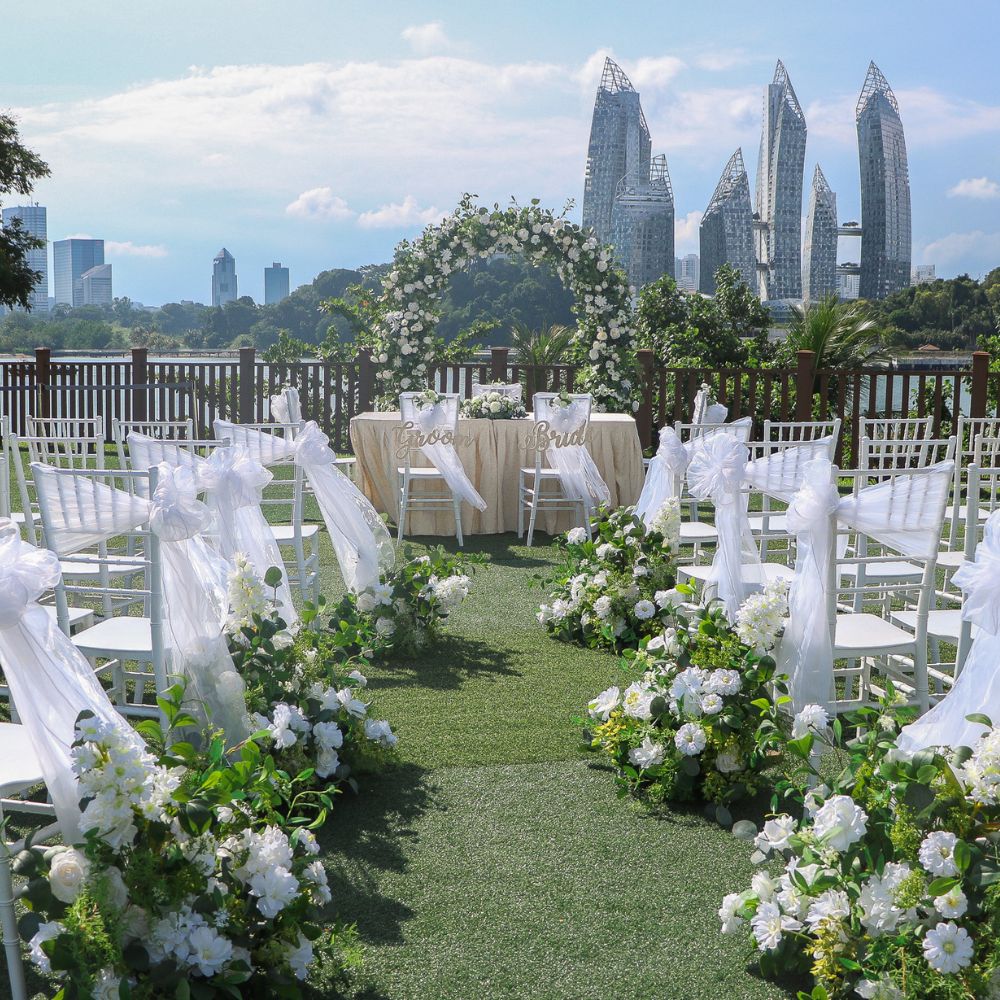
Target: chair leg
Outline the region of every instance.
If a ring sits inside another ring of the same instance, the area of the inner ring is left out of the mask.
[[[403,539],[404,533],[405,523],[409,500],[409,482],[408,478],[404,476],[400,490],[400,504],[397,529],[397,543],[401,543]]]
[[[14,906],[13,888],[9,854],[5,844],[0,844],[0,934],[5,954],[12,1000],[28,1000]]]
[[[524,534],[524,520],[525,498],[525,477],[523,471],[519,471],[518,502],[518,538],[523,538]]]
[[[531,547],[533,542],[533,537],[538,511],[540,487],[540,482],[536,477],[532,494],[531,509],[527,537],[527,547]]]
[[[453,494],[452,498],[454,511],[456,536],[459,547],[464,547],[464,542],[462,524],[462,517],[461,500]]]

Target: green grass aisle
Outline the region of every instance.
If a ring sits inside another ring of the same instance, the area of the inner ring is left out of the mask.
[[[341,853],[327,855],[342,917],[357,922],[367,959],[355,999],[472,998],[788,998],[795,993],[758,980],[747,971],[746,945],[720,936],[715,912],[724,893],[749,883],[749,849],[694,811],[655,819],[631,802],[618,800],[611,776],[578,748],[578,731],[571,720],[587,699],[621,677],[613,657],[552,642],[533,619],[539,596],[528,580],[554,558],[550,547],[520,548],[512,536],[469,539],[469,549],[486,551],[492,560],[475,574],[473,594],[451,621],[448,641],[421,659],[368,672],[380,715],[388,718],[400,734],[401,763],[372,782],[357,801],[342,800],[324,834],[325,844]]]

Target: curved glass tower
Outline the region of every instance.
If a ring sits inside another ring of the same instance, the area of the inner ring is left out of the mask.
[[[631,283],[637,288],[666,274],[674,274],[674,200],[664,155],[652,157],[650,133],[642,111],[638,93],[619,66],[607,57],[596,98],[589,143],[582,216],[583,226],[592,228],[601,242],[613,244]]]
[[[757,288],[756,262],[754,250],[753,215],[749,184],[741,149],[737,149],[728,162],[701,221],[700,228],[700,291],[713,296],[716,290],[715,273],[726,262],[735,267],[752,290]]]
[[[862,237],[859,294],[861,298],[880,299],[909,285],[911,264],[911,210],[906,147],[897,101],[887,81],[875,63],[871,61],[856,109],[856,117],[860,160]]]
[[[801,298],[801,221],[803,177],[807,131],[805,117],[783,63],[778,59],[773,80],[765,92],[756,193],[756,210],[760,224],[757,228],[757,257],[760,263],[760,294],[763,299]]]
[[[813,176],[808,208],[802,274],[803,293],[806,301],[816,301],[835,293],[837,289],[837,275],[838,229],[836,196],[830,187],[818,163]]]

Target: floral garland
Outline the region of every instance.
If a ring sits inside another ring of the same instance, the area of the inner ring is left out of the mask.
[[[615,266],[610,247],[602,246],[592,233],[543,207],[534,199],[528,207],[513,203],[506,208],[477,206],[472,195],[465,195],[454,212],[439,224],[427,227],[417,241],[402,241],[395,252],[393,268],[384,281],[381,296],[376,305],[375,360],[378,366],[379,405],[388,410],[397,408],[399,392],[425,388],[434,358],[434,330],[437,322],[440,297],[452,272],[498,253],[523,253],[531,264],[550,263],[574,296],[578,327],[574,343],[576,358],[584,363],[577,379],[582,391],[591,392],[598,411],[633,412],[638,406],[634,383],[633,310],[627,276]]]
[[[547,602],[542,604],[536,617],[556,639],[611,650],[638,649],[642,641],[659,634],[672,620],[672,605],[677,603],[675,553],[679,537],[680,511],[677,499],[666,500],[648,529],[631,507],[600,511],[595,519],[593,540],[581,526],[570,530],[557,542],[565,549],[566,559]]]
[[[642,674],[622,692],[617,686],[607,689],[588,704],[590,748],[605,752],[615,762],[621,787],[655,805],[699,797],[717,804],[716,819],[726,827],[733,822],[727,804],[757,792],[769,752],[780,748],[784,741],[778,719],[778,707],[787,701],[783,679],[775,678],[775,660],[766,654],[775,643],[787,606],[783,587],[754,596],[741,608],[736,629],[729,625],[720,605],[696,609],[690,618],[679,610],[672,612],[671,625],[639,651],[626,653],[627,663]]]
[[[461,408],[461,416],[470,419],[522,419],[526,417],[527,413],[525,406],[520,400],[496,391],[488,391],[464,401]]]
[[[29,880],[22,899],[30,910],[18,923],[35,966],[67,983],[59,996],[148,999],[167,996],[302,996],[301,985],[320,965],[342,971],[351,961],[351,932],[323,930],[322,908],[332,900],[316,837],[305,826],[311,793],[299,791],[295,779],[281,777],[253,741],[227,756],[221,737],[211,740],[202,754],[182,740],[155,754],[123,738],[120,730],[84,713],[79,720],[72,754],[81,796],[83,842],[75,847],[25,849],[15,860],[15,872]],[[160,698],[172,728],[189,726],[195,721],[181,711],[182,689],[176,687]],[[164,746],[164,735],[152,721],[142,724],[153,745]],[[292,802],[297,819],[288,821],[282,811]]]
[[[796,717],[789,748],[816,782],[811,765],[818,744],[836,748],[849,762],[833,784],[804,789],[784,788],[785,799],[798,799],[801,818],[782,812],[769,819],[756,840],[756,861],[769,863],[753,877],[750,889],[726,896],[719,911],[723,933],[750,933],[763,974],[774,977],[796,971],[811,974],[816,986],[802,1000],[857,996],[870,1000],[950,1000],[1000,997],[1000,842],[1000,731],[989,730],[974,747],[939,753],[926,749],[910,756],[896,748],[898,723],[889,707],[859,709],[845,720],[862,735],[845,743],[840,721],[830,726],[825,710],[811,705]]]

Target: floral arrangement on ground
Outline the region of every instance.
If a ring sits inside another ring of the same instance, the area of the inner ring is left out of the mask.
[[[896,745],[899,723],[891,706],[892,692],[885,706],[858,710],[845,719],[857,734],[847,741],[840,721],[830,726],[824,709],[811,705],[796,717],[790,749],[801,762],[800,773],[817,780],[811,764],[821,750],[837,749],[848,763],[830,786],[790,781],[775,798],[793,803],[793,813],[774,814],[757,838],[756,860],[766,865],[754,877],[749,889],[726,896],[719,913],[724,933],[750,933],[762,972],[770,976],[799,971],[813,976],[813,990],[798,995],[806,1000],[856,996],[871,1000],[1000,998],[1000,732],[989,729],[973,748],[905,754]],[[969,717],[988,726],[984,716]]]
[[[675,553],[679,537],[680,511],[677,499],[666,500],[648,527],[630,506],[613,510],[601,507],[594,518],[592,538],[583,527],[574,528],[556,541],[566,554],[546,603],[541,604],[537,617],[551,635],[563,641],[616,651],[639,648],[642,641],[658,635],[672,620],[672,608],[680,599],[675,588],[676,576]]]
[[[160,699],[170,727],[165,735],[152,720],[140,724],[149,746],[127,727],[108,725],[85,713],[79,719],[72,754],[81,798],[80,843],[71,847],[28,847],[14,858],[14,871],[27,879],[21,898],[27,908],[18,925],[38,970],[62,980],[59,998],[121,998],[300,997],[307,980],[328,996],[335,978],[358,961],[353,931],[326,927],[322,911],[332,898],[310,821],[321,822],[325,810],[324,797],[300,787],[298,780],[280,772],[253,740],[227,753],[221,735],[206,739],[202,752],[178,737],[195,721],[182,710],[183,689],[173,688]]]
[[[488,391],[463,401],[461,408],[461,415],[466,418],[473,419],[521,419],[526,417],[527,413],[525,406],[520,400],[497,391]]]
[[[720,604],[691,609],[671,608],[667,627],[638,651],[625,651],[624,666],[639,677],[622,690],[617,685],[604,691],[589,703],[585,737],[590,749],[605,753],[615,765],[622,794],[631,794],[656,807],[667,802],[702,799],[715,804],[714,816],[721,825],[732,826],[731,803],[756,793],[762,785],[761,774],[785,742],[778,712],[788,701],[783,677],[775,677],[775,660],[767,653],[774,646],[787,606],[784,587],[773,586],[749,598],[740,609],[735,627],[729,625]]]

